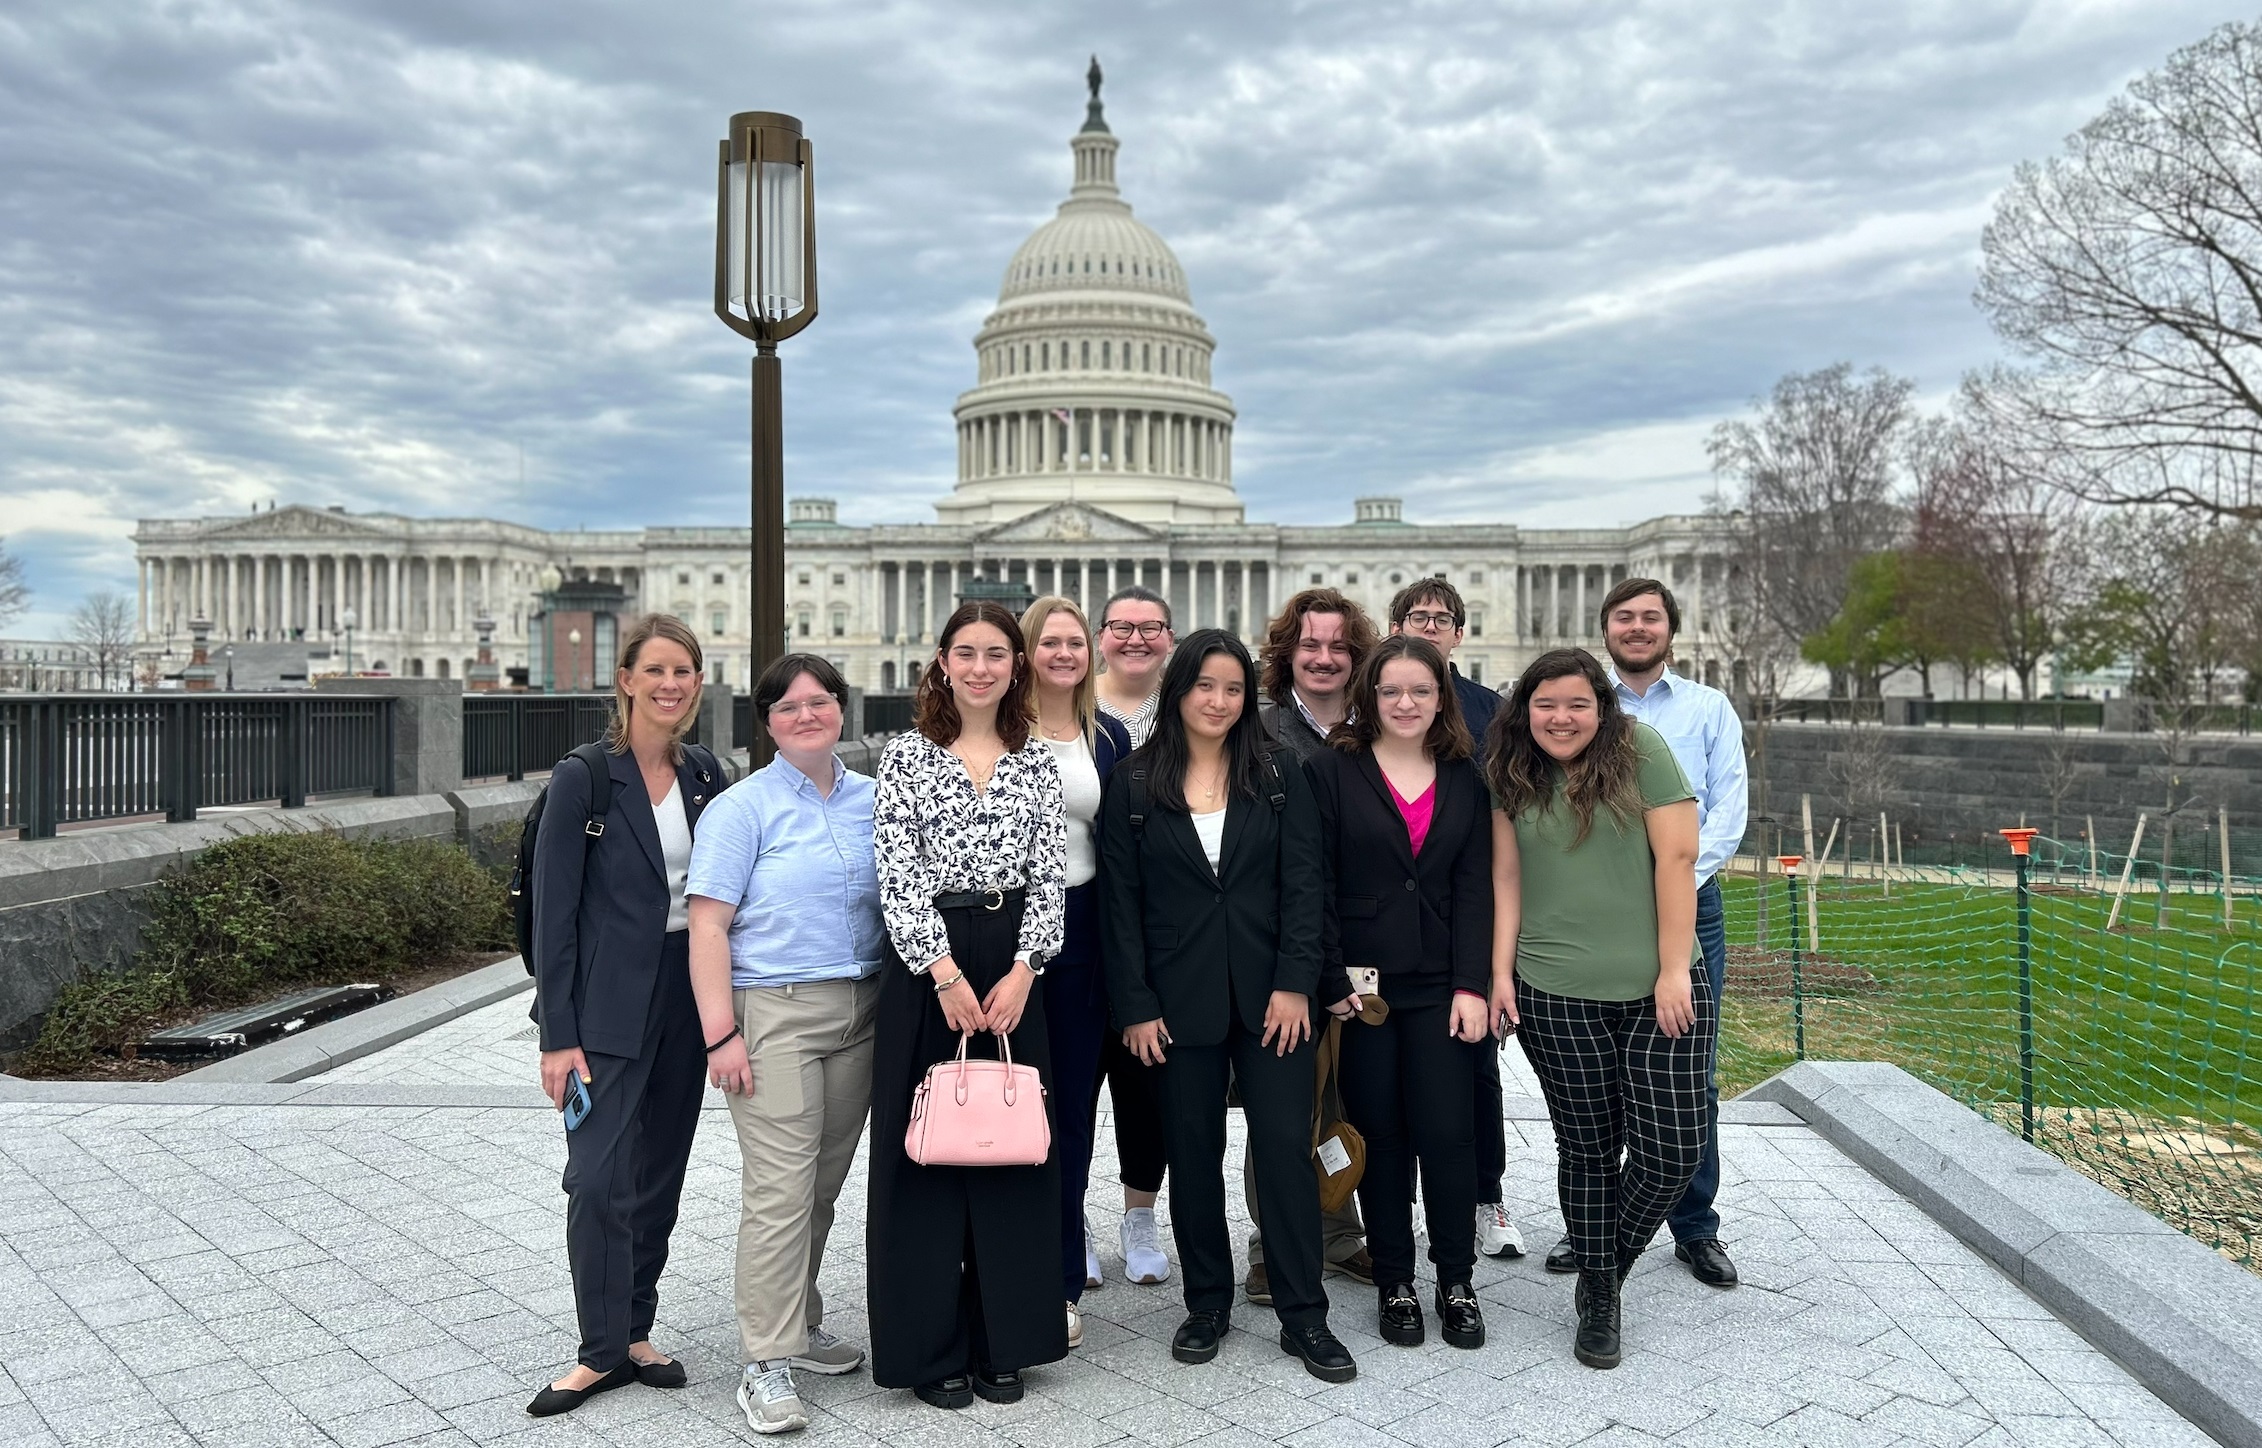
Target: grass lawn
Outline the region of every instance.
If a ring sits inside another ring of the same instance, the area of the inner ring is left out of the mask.
[[[2239,897],[2235,930],[2225,930],[2219,895],[2173,894],[2162,917],[2155,894],[2131,894],[2114,932],[2104,930],[2110,899],[2100,892],[2043,889],[2032,896],[2033,1071],[2038,1140],[2072,1164],[2253,1266],[2262,1260],[2262,899]],[[2005,884],[1877,883],[1827,879],[1820,884],[1820,958],[1803,961],[1805,1048],[1810,1058],[1889,1060],[2019,1130],[2019,1002],[2015,891]],[[1788,987],[1789,909],[1781,876],[1770,876],[1767,951],[1758,949],[1758,881],[1746,875],[1723,881],[1731,963],[1718,1066],[1723,1093],[1745,1089],[1797,1060],[1793,1004]]]

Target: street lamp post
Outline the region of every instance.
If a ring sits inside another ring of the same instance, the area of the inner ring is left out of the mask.
[[[234,649],[232,643],[223,648],[226,669],[225,690],[232,693],[234,688],[233,679],[233,659]]]
[[[345,677],[352,677],[353,672],[351,655],[352,633],[358,622],[358,617],[354,607],[348,606],[339,611],[338,620],[344,636],[344,650],[343,673]]]
[[[578,626],[569,630],[568,639],[570,651],[565,692],[570,693],[576,691],[580,662],[580,647],[584,638]]]
[[[733,115],[718,152],[715,315],[758,348],[752,364],[752,403],[750,635],[754,679],[785,651],[784,552],[785,525],[782,428],[782,379],[775,345],[806,327],[817,315],[812,150],[797,117],[753,110]],[[766,762],[770,752],[765,733],[748,744],[756,764]]]

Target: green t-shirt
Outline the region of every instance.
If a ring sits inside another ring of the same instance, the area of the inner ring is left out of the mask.
[[[1573,846],[1578,821],[1557,790],[1546,807],[1515,818],[1521,882],[1521,917],[1515,967],[1520,977],[1547,993],[1592,1000],[1629,1001],[1652,995],[1658,975],[1658,931],[1653,856],[1642,817],[1623,824],[1608,807],[1597,807],[1588,837]],[[1633,729],[1640,758],[1639,791],[1645,810],[1697,797],[1663,737],[1652,726],[1637,721]]]

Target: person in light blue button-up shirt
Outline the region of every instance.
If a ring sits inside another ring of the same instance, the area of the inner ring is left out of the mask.
[[[1612,664],[1610,676],[1623,711],[1661,733],[1698,795],[1700,818],[1696,930],[1716,1004],[1723,997],[1726,935],[1718,874],[1739,848],[1747,824],[1749,787],[1741,721],[1730,699],[1722,691],[1674,673],[1669,665],[1672,642],[1682,623],[1678,603],[1661,580],[1634,578],[1614,586],[1601,605],[1600,622]],[[1716,1078],[1708,1061],[1708,1131],[1704,1157],[1695,1178],[1667,1220],[1676,1241],[1676,1255],[1700,1281],[1722,1288],[1736,1285],[1737,1271],[1719,1240],[1720,1221],[1714,1205],[1719,1183]]]
[[[792,1373],[848,1374],[862,1365],[863,1351],[826,1333],[817,1279],[835,1207],[869,1112],[885,936],[874,850],[875,781],[847,770],[835,753],[845,716],[848,686],[828,660],[792,653],[766,669],[753,690],[754,711],[778,748],[773,761],[713,799],[694,845],[687,884],[691,919],[690,964],[707,1042],[709,1081],[724,1088],[741,1148],[743,1187],[734,1301],[745,1360],[738,1398],[755,1432],[776,1433],[807,1425]]]

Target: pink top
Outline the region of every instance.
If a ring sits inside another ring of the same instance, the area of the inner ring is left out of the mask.
[[[1418,858],[1433,820],[1435,801],[1435,781],[1413,801],[1407,801],[1385,775],[1385,782],[1404,822],[1413,854]]]

